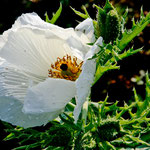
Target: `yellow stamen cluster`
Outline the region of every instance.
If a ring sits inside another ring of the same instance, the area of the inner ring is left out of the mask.
[[[75,81],[79,76],[82,70],[81,71],[81,67],[83,63],[83,60],[82,62],[78,64],[77,61],[77,57],[70,58],[72,57],[68,55],[67,55],[62,58],[62,59],[58,57],[56,62],[54,63],[56,64],[51,64],[51,69],[48,70],[49,74],[48,77],[55,78],[60,78],[68,80]]]

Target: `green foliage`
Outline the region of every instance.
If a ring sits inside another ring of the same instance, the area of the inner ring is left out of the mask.
[[[97,38],[100,36],[104,37],[103,38],[103,46],[99,46],[99,52],[92,57],[92,59],[96,58],[97,60],[97,67],[95,75],[95,80],[93,84],[94,85],[100,78],[104,73],[113,69],[119,69],[120,67],[116,65],[118,61],[130,56],[142,50],[142,48],[140,48],[136,50],[133,49],[133,47],[126,51],[124,49],[132,39],[140,33],[146,26],[150,21],[150,14],[149,12],[145,18],[142,8],[141,10],[141,14],[140,21],[136,23],[133,19],[133,24],[132,28],[128,31],[125,27],[126,22],[126,18],[128,14],[128,9],[126,9],[126,11],[122,17],[119,17],[119,16],[116,10],[109,1],[110,0],[106,0],[106,5],[102,8],[96,5],[93,5],[97,8],[98,12],[97,15],[97,19],[95,22],[93,19],[93,24],[95,28],[95,37]],[[85,10],[85,14],[81,13],[80,12],[73,9],[76,14],[85,19],[90,17],[86,9],[83,10]]]
[[[78,11],[71,7],[72,10],[79,16],[84,19],[90,18],[89,14],[85,6],[82,6],[82,7],[84,11],[84,13],[82,13],[79,11]]]
[[[100,46],[100,48],[99,52],[92,57],[92,59],[97,58],[97,67],[95,75],[95,80],[93,84],[95,84],[105,72],[109,71],[113,69],[118,69],[121,67],[117,66],[117,62],[136,53],[137,53],[143,49],[141,48],[140,48],[136,50],[135,50],[132,48],[131,48],[128,50],[121,53],[121,50],[115,45],[107,44],[103,43],[103,46]]]
[[[102,142],[103,141],[110,141],[116,139],[116,138],[120,131],[120,125],[118,120],[114,119],[110,118],[112,119],[106,119],[101,121],[100,124],[97,129],[98,134]]]
[[[140,145],[149,146],[150,139],[148,135],[149,135],[150,131],[150,99],[147,98],[148,96],[145,97],[145,100],[140,100],[134,89],[135,102],[133,102],[129,105],[125,103],[124,107],[117,106],[117,102],[112,105],[110,105],[106,104],[106,102],[100,103],[97,105],[91,103],[90,107],[92,107],[91,109],[93,110],[90,117],[95,119],[95,121],[91,124],[93,124],[98,121],[97,125],[95,124],[95,130],[93,130],[95,134],[98,133],[98,135],[97,136],[93,135],[96,137],[96,141],[99,142],[99,148],[105,149],[109,149],[109,147],[108,143],[114,146],[116,148],[114,149],[125,147],[130,147],[134,148]],[[146,86],[146,91],[150,89],[149,82],[148,74],[147,73]],[[103,115],[99,112],[102,112],[103,110]],[[104,104],[105,103],[105,106],[101,106]],[[124,116],[125,112],[126,114],[124,118]],[[101,114],[100,116],[97,114]],[[96,130],[97,127],[98,130]],[[147,91],[146,94],[147,96]]]
[[[42,131],[38,131],[37,129],[30,129],[32,128],[24,129],[20,127],[13,128],[10,124],[5,123],[7,129],[6,131],[10,134],[3,140],[8,141],[6,140],[18,139],[20,146],[14,149],[17,150],[22,149],[29,150],[34,148],[38,149],[53,150],[77,150],[94,149],[92,150],[103,149],[107,150],[114,149],[112,150],[123,148],[150,147],[150,100],[150,80],[147,72],[146,77],[146,94],[145,99],[141,99],[137,93],[135,88],[133,89],[134,99],[130,100],[133,102],[126,104],[125,102],[123,106],[119,106],[117,101],[113,103],[107,103],[108,95],[105,100],[97,103],[91,102],[89,97],[83,107],[82,112],[76,124],[74,121],[73,112],[75,105],[70,102],[67,105],[64,113],[60,115],[58,121],[52,121],[47,128]],[[106,0],[105,8],[101,8],[95,5],[98,11],[97,20],[93,20],[93,22],[95,29],[96,38],[102,36],[104,40],[103,45],[99,47],[99,52],[94,55],[91,59],[96,59],[97,62],[96,67],[95,80],[93,85],[97,82],[104,73],[113,69],[118,69],[121,67],[117,65],[118,61],[130,56],[140,51],[141,48],[134,50],[133,47],[128,50],[124,50],[128,43],[143,30],[150,21],[150,13],[144,17],[143,10],[141,10],[141,17],[139,22],[135,23],[133,19],[133,24],[130,31],[125,30],[126,18],[128,13],[128,9],[121,18],[119,17],[117,12],[108,0]],[[50,21],[46,13],[46,22],[55,23],[59,17],[61,13],[62,9],[62,5],[61,5]],[[82,13],[72,8],[72,9],[76,14],[85,19],[90,18],[89,14],[85,7],[83,6],[84,13]]]
[[[49,145],[56,146],[64,146],[68,145],[68,144],[71,140],[71,133],[66,127],[62,126],[53,126],[55,127],[51,127],[49,131],[47,133],[47,140],[48,138],[47,142],[49,142]]]
[[[102,36],[105,43],[107,43],[115,41],[120,34],[120,31],[121,27],[119,17],[117,12],[113,6],[112,6],[108,0],[107,0],[105,5],[103,9],[95,5],[98,10],[97,19],[97,23],[95,29],[95,33],[97,38],[101,36]]]
[[[131,29],[127,29],[125,28],[126,20],[128,14],[128,10],[127,8],[123,16],[119,16],[116,10],[109,1],[110,0],[106,0],[106,4],[105,4],[104,8],[102,8],[96,5],[94,5],[97,9],[98,10],[97,17],[97,21],[93,20],[93,24],[95,28],[95,34],[96,38],[102,36],[105,43],[113,42],[121,51],[128,45],[128,43],[132,41],[135,37],[139,35],[142,30],[150,23],[150,13],[148,13],[145,17],[144,15],[142,7],[141,9],[141,13],[140,20],[136,22],[135,21],[133,18],[132,23],[132,27]],[[90,16],[87,11],[85,7],[84,8],[85,13],[82,13],[72,8],[75,13],[81,17],[85,19],[90,18]]]
[[[135,22],[134,18],[132,21],[132,28],[130,30],[124,29],[123,28],[121,39],[120,37],[117,41],[117,44],[118,48],[122,50],[127,46],[129,42],[135,38],[150,22],[150,13],[149,13],[145,16],[144,17],[143,9],[141,9],[141,12],[140,21]],[[127,10],[122,18],[123,22],[122,25],[124,28],[125,21],[128,11],[129,10]]]
[[[116,11],[112,10],[110,10],[107,15],[106,17],[106,21],[105,25],[106,23],[105,32],[106,30],[105,34],[105,38],[104,39],[105,43],[109,43],[115,41],[118,37],[120,34],[120,24],[118,14],[117,15]]]
[[[11,133],[3,140],[19,139],[21,146],[16,148],[16,150],[23,149],[29,150],[35,148],[50,150],[54,149],[55,150],[66,150],[73,149],[71,150],[98,149],[103,149],[107,150],[111,149],[130,148],[134,148],[142,146],[143,147],[149,147],[150,137],[149,138],[150,130],[150,80],[147,72],[146,77],[146,95],[144,100],[141,100],[137,94],[134,88],[134,100],[129,104],[124,103],[124,106],[119,106],[117,101],[114,103],[107,103],[108,95],[105,100],[97,103],[89,102],[88,106],[87,119],[86,124],[82,119],[82,115],[77,124],[74,123],[74,119],[72,115],[68,112],[60,115],[60,122],[52,121],[50,126],[46,130],[40,131],[31,128],[25,129],[18,127],[14,128],[7,124],[7,132]],[[26,145],[29,140],[31,144]]]
[[[72,131],[70,130],[65,126],[61,125],[58,123],[54,121],[52,122],[52,126],[48,129],[42,132],[35,129],[27,128],[29,129],[24,129],[20,127],[12,128],[11,126],[11,129],[7,129],[8,130],[6,131],[11,133],[4,139],[5,141],[14,139],[18,139],[20,140],[19,144],[22,145],[14,149],[14,150],[18,150],[23,149],[29,150],[33,148],[40,148],[57,149],[64,149],[65,147],[69,147],[69,145],[72,139]],[[27,145],[26,144],[26,143],[32,143]],[[7,127],[8,128],[8,125],[6,123]]]
[[[62,10],[62,4],[60,2],[60,6],[56,13],[53,13],[53,16],[51,20],[49,18],[47,13],[45,13],[45,14],[46,20],[45,18],[46,22],[53,24],[55,23],[61,14]]]

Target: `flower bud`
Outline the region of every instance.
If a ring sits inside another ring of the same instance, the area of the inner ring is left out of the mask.
[[[118,120],[111,119],[107,119],[102,121],[101,122],[99,126],[97,132],[98,130],[98,134],[101,140],[104,141],[110,141],[115,139],[119,133],[120,131],[120,125]]]
[[[95,29],[96,36],[97,38],[101,36],[104,38],[105,34],[105,28],[106,14],[103,9],[102,10],[99,6],[97,16],[97,22],[96,31]]]
[[[56,126],[52,127],[51,127],[49,131],[49,135],[50,145],[53,146],[67,146],[69,142],[70,142],[72,137],[71,133],[66,127],[62,126],[63,127],[59,126],[58,127]]]
[[[97,6],[96,6],[98,10],[97,19],[97,24],[95,29],[95,33],[97,38],[101,36],[102,36],[105,43],[107,43],[115,41],[116,39],[120,34],[121,27],[118,14],[117,13],[117,12],[114,7],[110,4],[109,0],[107,0],[105,5],[103,9]]]
[[[114,10],[110,10],[107,14],[106,19],[105,26],[106,24],[105,29],[105,40],[104,38],[105,43],[107,43],[115,41],[116,39],[120,34],[120,30],[121,28],[118,15],[116,11]]]

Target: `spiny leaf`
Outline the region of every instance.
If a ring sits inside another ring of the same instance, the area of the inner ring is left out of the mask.
[[[105,106],[108,99],[108,94],[105,99],[103,104],[102,105],[100,110],[99,108],[101,116],[103,119],[105,116]]]
[[[87,15],[89,19],[90,17],[90,16],[85,6],[83,4],[82,8],[84,11],[86,15],[86,17]]]
[[[16,138],[14,133],[11,133],[2,140],[6,141],[8,140],[15,139]]]
[[[120,69],[120,66],[117,66],[117,64],[105,66],[102,66],[99,64],[96,71],[95,75],[95,79],[93,85],[97,82],[104,73],[110,70],[119,69]]]
[[[137,110],[136,114],[139,115],[140,115],[141,111],[139,100],[139,98],[137,94],[135,87],[133,90],[134,92],[134,98],[136,102],[137,106]]]
[[[70,118],[67,114],[67,118],[65,118],[61,115],[59,116],[62,121],[64,122],[66,126],[70,127],[75,130],[80,130],[80,127],[79,127],[75,124],[74,123],[72,120],[72,117],[70,120]],[[65,113],[65,115],[66,115],[66,114]],[[69,118],[68,119],[68,117],[69,117]]]
[[[13,149],[16,150],[29,150],[37,147],[41,145],[40,144],[38,141],[38,143],[30,144],[31,145],[26,145],[15,148]]]
[[[141,14],[142,16],[140,20],[140,21],[135,24],[135,22],[133,22],[133,26],[131,30],[130,31],[126,31],[122,34],[122,38],[121,39],[117,41],[117,46],[118,44],[119,49],[123,50],[128,44],[128,43],[138,35],[150,22],[150,11],[146,16],[145,18],[143,15],[143,13]]]
[[[143,49],[141,48],[135,50],[132,48],[127,51],[122,52],[124,53],[118,54],[118,57],[113,57],[109,60],[108,61],[105,65],[107,65],[111,63],[113,63],[119,60],[121,60],[134,54],[137,53]]]
[[[110,142],[106,141],[106,143],[108,146],[108,148],[112,150],[116,150],[116,149]]]
[[[123,109],[120,113],[115,116],[117,120],[118,119],[121,117],[122,117],[123,114],[127,111],[132,108],[136,105],[136,103],[132,103],[132,104],[128,106],[129,105],[125,104]]]
[[[137,143],[139,143],[143,145],[150,146],[150,144],[142,140],[137,137],[129,136],[131,135],[125,135],[132,140]]]
[[[90,17],[87,11],[85,6],[83,6],[83,11],[84,9],[85,14],[80,12],[81,11],[78,11],[71,7],[71,8],[76,14],[82,18],[86,19],[89,18],[90,18]]]
[[[62,10],[62,4],[60,2],[60,6],[56,13],[53,13],[53,16],[51,20],[49,18],[47,14],[47,11],[45,15],[46,17],[46,22],[53,24],[55,23],[61,14]]]
[[[146,74],[146,99],[150,104],[150,80],[148,75],[148,71]]]
[[[106,13],[107,13],[111,10],[115,10],[115,9],[109,1],[110,0],[106,0],[106,2],[104,8],[103,8]]]
[[[128,14],[129,9],[127,7],[122,17],[125,25],[126,21]]]

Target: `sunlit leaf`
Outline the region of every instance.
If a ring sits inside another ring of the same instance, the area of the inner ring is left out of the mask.
[[[60,6],[56,13],[53,13],[53,16],[51,20],[49,18],[47,13],[47,11],[45,15],[46,19],[46,22],[53,24],[55,23],[60,16],[62,11],[62,4],[60,2]]]

